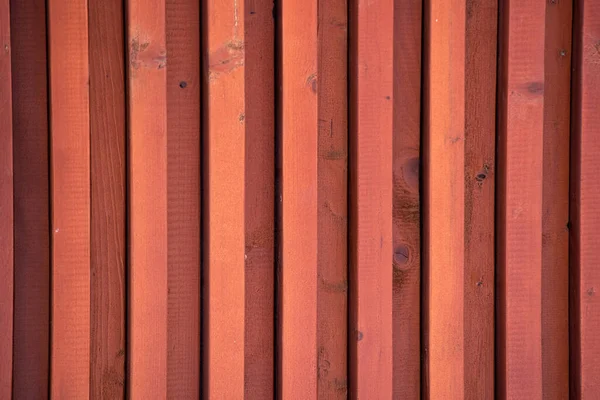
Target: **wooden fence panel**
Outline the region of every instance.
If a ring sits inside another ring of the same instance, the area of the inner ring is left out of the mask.
[[[317,223],[317,274],[318,278],[317,297],[317,356],[318,398],[339,399],[347,398],[347,325],[348,310],[347,306],[348,282],[347,259],[348,184],[347,179],[348,163],[347,37],[348,7],[347,0],[318,0],[318,65],[316,86],[318,106],[318,123],[317,198],[318,202]]]
[[[90,148],[88,26],[88,12],[87,1],[79,0],[51,1],[48,6],[51,157],[51,243],[52,247],[51,310],[51,364],[50,395],[54,398],[85,398],[89,397],[90,377]]]
[[[200,71],[201,58],[200,47],[200,3],[195,0],[166,0],[166,49],[168,56],[167,80],[167,190],[168,311],[167,398],[180,399],[199,398],[201,383],[200,355],[201,315],[200,305],[201,253],[201,178],[200,129],[202,81]]]
[[[539,44],[544,42],[545,3],[506,1],[501,10],[501,45],[499,66],[500,86],[499,104],[498,217],[498,304],[497,337],[498,360],[497,375],[498,392],[502,398],[542,398],[542,338],[541,334],[542,268],[542,222],[544,95],[544,47]]]
[[[280,100],[279,109],[279,139],[281,163],[281,233],[279,246],[281,250],[279,328],[280,341],[278,375],[278,395],[282,398],[314,398],[317,393],[317,355],[318,245],[318,26],[318,0],[293,0],[281,3],[279,33]]]
[[[393,252],[393,317],[393,398],[419,398],[421,387],[421,332],[420,328],[421,276],[421,211],[420,204],[421,94],[422,0],[403,0],[396,1],[394,6],[393,133],[393,236],[392,240]]]
[[[126,260],[126,214],[125,196],[126,192],[125,146],[126,130],[124,89],[125,85],[124,36],[123,2],[119,0],[103,1],[88,1],[89,13],[90,134],[91,258],[91,279],[90,396],[94,398],[118,398],[124,396],[125,371]]]
[[[283,398],[534,399],[595,398],[600,385],[597,299],[600,188],[597,182],[600,7],[590,0],[539,1],[393,0],[108,0],[0,1],[0,358],[0,398]]]
[[[205,270],[205,318],[207,329],[205,333],[205,395],[211,397],[223,395],[233,398],[267,398],[273,395],[273,347],[267,344],[273,341],[274,238],[273,234],[274,172],[273,152],[274,148],[273,68],[274,26],[270,5],[264,1],[233,3],[210,1],[206,4],[205,51],[207,62],[205,80],[206,149],[205,198],[206,209],[205,240],[206,257]]]
[[[423,91],[425,99],[423,138],[424,170],[423,261],[424,271],[424,325],[423,329],[425,366],[423,388],[425,398],[461,399],[465,396],[464,379],[465,342],[464,331],[464,291],[455,289],[464,287],[464,272],[465,250],[464,246],[465,180],[465,25],[466,9],[464,0],[432,0],[425,4],[425,26],[427,49],[424,55],[425,78]]]
[[[244,391],[246,399],[268,399],[274,397],[275,373],[275,351],[274,347],[275,333],[274,307],[275,295],[275,159],[275,83],[274,79],[275,57],[275,22],[273,16],[273,2],[269,0],[246,1],[244,27],[246,32],[245,59],[245,106],[243,122],[245,129],[245,291],[245,326]]]
[[[494,226],[495,220],[496,118],[496,97],[497,37],[498,1],[482,2],[467,2],[466,11],[465,88],[465,201],[464,233],[465,247],[464,295],[464,331],[465,355],[464,366],[465,398],[474,400],[494,398],[494,357],[495,243]]]
[[[571,341],[571,397],[581,399],[593,399],[600,390],[600,370],[596,361],[600,351],[600,336],[596,334],[600,326],[600,310],[598,304],[598,288],[600,284],[600,271],[598,267],[600,260],[600,184],[597,178],[597,172],[600,165],[600,115],[598,111],[600,100],[600,57],[598,36],[600,35],[600,3],[588,1],[577,1],[574,13],[575,33],[573,38],[575,50],[574,55],[575,72],[573,82],[572,133],[571,209],[572,232],[570,236],[571,262],[571,313],[570,320],[572,324]]]
[[[544,96],[543,181],[542,236],[542,387],[544,399],[568,399],[569,383],[569,225],[569,150],[570,128],[571,52],[572,13],[573,2],[566,0],[561,1],[549,1],[546,6],[545,27]]]
[[[12,361],[14,300],[13,296],[14,274],[14,250],[13,181],[13,157],[11,79],[10,10],[8,0],[1,0],[0,5],[0,143],[0,226],[3,226],[0,230],[0,327],[0,358],[2,362],[0,366],[0,398],[10,398],[12,387]]]
[[[393,29],[394,3],[388,0],[376,2],[359,0],[352,5],[350,19],[351,24],[350,81],[350,195],[350,260],[349,264],[350,300],[349,350],[350,354],[349,384],[351,398],[391,398],[393,369],[392,342],[392,285],[393,273],[390,262],[392,258],[393,134],[393,53],[387,49],[393,49]]]
[[[128,346],[129,366],[128,395],[134,398],[167,398],[167,353],[168,283],[167,168],[167,73],[165,0],[127,0],[128,48],[128,113],[129,147],[129,319]]]
[[[274,263],[274,109],[273,105],[274,25],[270,2],[256,1],[246,3],[210,1],[206,6],[205,44],[207,61],[205,81],[206,154],[205,193],[206,214],[205,313],[205,394],[209,397],[222,396],[233,398],[268,398],[274,395],[274,328],[273,311]]]
[[[13,356],[13,394],[15,398],[45,399],[48,395],[49,381],[50,262],[49,163],[47,58],[46,45],[47,32],[46,25],[46,0],[27,1],[13,0],[10,5],[11,25],[12,83],[14,178],[14,329]]]
[[[244,83],[245,61],[243,50],[246,44],[246,33],[244,28],[245,8],[239,2],[212,1],[206,2],[205,51],[208,64],[205,79],[206,152],[205,193],[206,214],[205,219],[205,303],[204,309],[205,321],[204,345],[205,397],[212,398],[220,394],[227,398],[243,398],[244,391],[245,313],[245,227],[244,208],[245,194],[244,187],[245,145],[246,141],[244,125],[245,99]]]

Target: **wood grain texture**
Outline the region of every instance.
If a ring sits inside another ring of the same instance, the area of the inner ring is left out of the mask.
[[[424,277],[423,334],[425,358],[423,392],[424,398],[439,399],[458,399],[464,397],[464,291],[464,271],[465,251],[464,247],[465,185],[465,29],[466,5],[464,0],[430,0],[425,6],[426,49],[424,56],[425,79],[424,142],[424,229],[423,244]]]
[[[90,306],[90,259],[89,148],[89,92],[87,21],[87,2],[59,1],[49,6],[48,13],[50,43],[51,147],[52,218],[52,280],[51,395],[58,397],[77,397],[84,398],[89,396]]]
[[[87,1],[79,0],[52,1],[48,6],[51,146],[52,260],[51,365],[51,398],[88,398],[90,393],[90,145],[88,42],[88,16]]]
[[[205,114],[206,118],[205,155],[205,231],[204,242],[205,260],[204,327],[204,397],[244,398],[245,332],[245,153],[246,139],[244,123],[245,114],[245,55],[246,41],[244,20],[248,17],[243,2],[211,0],[205,4],[204,51],[208,65],[205,71]]]
[[[10,8],[8,0],[1,0],[0,5],[0,227],[0,289],[0,342],[0,398],[11,399],[12,384],[13,348],[14,279],[14,231],[13,200],[13,146],[11,76]]]
[[[571,66],[572,1],[548,1],[545,16],[544,96],[543,181],[542,238],[542,360],[543,399],[568,399],[569,389],[569,248],[568,240],[569,202],[569,165]]]
[[[167,398],[167,329],[168,299],[167,240],[168,236],[167,213],[167,102],[166,6],[165,0],[127,0],[128,53],[128,97],[129,165],[129,327],[128,347],[129,363],[128,395],[132,398]]]
[[[420,231],[421,227],[419,190],[420,155],[421,145],[421,63],[422,31],[422,0],[404,0],[394,2],[394,33],[393,156],[393,310],[393,398],[405,398],[418,399],[420,395],[421,356],[420,347],[420,333],[421,259],[420,251],[421,243]]]
[[[43,399],[48,397],[49,373],[50,285],[49,212],[48,113],[46,34],[46,9],[44,0],[26,1],[12,0],[10,5],[11,15],[12,96],[13,118],[14,190],[14,320],[13,362],[13,394],[14,398]]]
[[[125,102],[125,69],[124,59],[125,51],[123,5],[122,0],[101,1],[89,0],[90,95],[91,213],[91,334],[90,397],[98,399],[124,397],[125,374],[125,319],[126,289],[125,280],[126,257],[125,214],[126,172],[125,141],[126,137]]]
[[[600,355],[600,337],[597,333],[600,328],[599,305],[600,271],[597,267],[600,263],[600,229],[600,185],[597,172],[600,167],[600,115],[598,111],[600,103],[600,44],[600,3],[591,1],[576,1],[574,14],[575,32],[573,39],[575,72],[573,80],[572,136],[571,193],[571,219],[572,227],[570,236],[572,297],[571,332],[572,353],[571,364],[571,397],[581,399],[594,399],[600,391],[600,368],[597,360]]]
[[[281,222],[282,230],[280,239],[281,261],[280,312],[279,318],[280,350],[279,381],[278,394],[281,398],[300,399],[317,397],[317,342],[318,240],[318,75],[318,1],[291,0],[280,5],[280,58],[279,63],[281,80],[280,117],[281,187],[282,195]]]
[[[347,259],[347,228],[348,214],[347,191],[348,130],[347,67],[347,0],[318,0],[318,70],[317,74],[318,124],[317,196],[318,200],[317,226],[318,232],[317,258],[318,290],[317,295],[318,397],[325,399],[347,399],[347,310],[348,282]]]
[[[167,112],[168,180],[167,184],[168,198],[168,343],[167,366],[167,396],[173,399],[192,399],[200,397],[200,205],[201,201],[200,192],[200,93],[201,87],[200,64],[200,5],[198,1],[182,0],[166,0],[166,25],[168,62],[167,75]]]
[[[494,398],[494,325],[495,239],[494,231],[495,203],[496,106],[497,31],[498,5],[496,0],[483,2],[468,0],[466,4],[465,99],[465,228],[465,261],[464,282],[465,310],[464,314],[465,372],[465,398],[474,400]]]
[[[393,278],[392,219],[393,175],[393,58],[394,2],[390,0],[371,1],[359,0],[352,4],[350,16],[351,25],[350,92],[350,146],[351,150],[350,183],[351,206],[350,211],[350,313],[349,336],[350,366],[349,377],[351,398],[391,398],[393,369],[392,342],[392,282]]]
[[[274,221],[274,150],[275,145],[274,114],[274,33],[273,4],[272,0],[245,1],[244,18],[245,42],[245,110],[244,114],[245,140],[245,304],[245,357],[244,362],[245,398],[259,400],[273,398],[274,394]]]
[[[542,338],[541,334],[542,298],[542,208],[543,172],[544,94],[544,43],[545,4],[541,2],[506,1],[501,8],[499,79],[499,96],[498,141],[499,145],[497,213],[497,284],[498,296],[497,319],[497,395],[501,398],[542,398]]]

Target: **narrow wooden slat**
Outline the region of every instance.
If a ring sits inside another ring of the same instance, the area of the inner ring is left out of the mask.
[[[569,246],[568,242],[569,230],[568,226],[569,214],[569,167],[571,64],[572,0],[552,0],[547,2],[545,18],[546,27],[545,32],[544,113],[542,239],[542,358],[543,399],[568,399],[569,383]]]
[[[575,72],[573,82],[572,134],[571,195],[571,215],[572,228],[570,237],[571,261],[571,295],[572,312],[570,319],[572,324],[571,337],[571,397],[579,399],[594,399],[600,391],[600,371],[597,360],[600,355],[600,337],[597,333],[600,328],[599,300],[600,278],[600,246],[600,183],[597,175],[600,168],[600,115],[598,111],[600,106],[600,2],[575,0],[574,20],[575,26],[573,39]]]
[[[87,0],[62,0],[48,3],[51,147],[52,256],[51,369],[51,398],[87,398],[89,394],[90,372],[90,152],[88,42],[88,17]]]
[[[421,119],[421,76],[422,0],[404,0],[394,2],[394,29],[393,160],[393,291],[393,398],[403,398],[418,399],[420,395],[420,312],[421,256],[419,186]]]
[[[244,398],[244,366],[245,268],[244,204],[245,198],[244,182],[245,150],[244,107],[245,37],[244,22],[246,17],[244,4],[237,1],[231,2],[208,0],[205,7],[205,58],[208,62],[205,79],[206,152],[205,193],[205,275],[204,314],[206,319],[204,337],[204,397]]]
[[[390,0],[373,1],[359,0],[352,4],[350,17],[351,25],[350,91],[351,113],[350,130],[351,162],[350,171],[351,197],[350,220],[350,330],[349,335],[350,367],[350,398],[392,398],[393,359],[392,352],[392,282],[393,278],[392,219],[393,179],[393,84],[394,2]]]
[[[167,368],[167,398],[180,399],[198,399],[200,394],[200,110],[200,93],[201,87],[200,64],[200,3],[195,0],[166,0],[166,25],[168,62],[167,81],[168,180],[167,184],[168,198],[168,341]]]
[[[423,386],[425,398],[438,399],[456,399],[464,397],[464,267],[464,208],[465,122],[465,0],[430,0],[425,5],[426,50],[424,56],[425,79],[424,142],[424,255],[424,333],[425,369]]]
[[[46,15],[45,0],[26,1],[12,0],[10,6],[11,12],[12,74],[14,181],[14,299],[13,394],[15,398],[43,399],[48,397],[49,367],[50,274],[49,259],[49,207],[48,118],[46,35]]]
[[[126,302],[125,283],[126,256],[125,251],[125,193],[126,189],[125,172],[125,143],[126,129],[125,112],[124,37],[123,2],[119,0],[104,1],[89,0],[90,97],[91,213],[91,335],[90,396],[94,398],[122,398],[124,394],[125,370],[125,306]]]
[[[317,176],[318,154],[318,104],[317,91],[318,45],[317,30],[318,26],[317,1],[291,0],[280,4],[280,75],[281,79],[280,134],[282,202],[281,215],[281,272],[279,330],[280,337],[279,394],[282,398],[314,398],[317,394],[317,277],[318,183]]]
[[[165,0],[127,0],[128,56],[129,193],[129,336],[128,350],[129,360],[128,395],[132,398],[167,398],[167,321],[168,305],[167,234],[167,73]]]
[[[347,399],[347,304],[348,286],[347,263],[347,211],[348,111],[347,86],[347,0],[318,0],[318,69],[317,73],[318,119],[318,152],[317,169],[318,211],[317,215],[318,243],[317,251],[318,285],[317,299],[318,397],[325,399]]]
[[[545,6],[545,2],[524,2],[512,0],[504,2],[501,8],[501,33],[499,95],[498,141],[499,145],[497,211],[497,247],[498,289],[497,325],[497,393],[500,398],[542,398],[542,338],[541,334],[542,238],[543,145],[544,101],[544,66]]]
[[[495,197],[496,107],[497,30],[498,8],[497,0],[482,2],[466,2],[465,92],[465,234],[464,308],[465,356],[465,399],[490,399],[494,397],[494,337],[495,237],[494,233]]]
[[[274,119],[274,33],[273,4],[272,0],[254,0],[245,2],[244,10],[245,50],[244,70],[245,80],[245,109],[243,122],[245,127],[245,252],[246,259],[245,276],[245,357],[244,361],[245,387],[245,398],[259,400],[273,398],[274,392],[274,168],[275,164],[274,153],[275,140]]]
[[[1,0],[0,5],[0,227],[0,288],[0,348],[0,398],[11,398],[12,385],[13,327],[13,308],[14,304],[13,295],[14,274],[13,197],[13,146],[11,78],[11,53],[9,0]]]
[[[205,227],[206,271],[205,318],[207,329],[205,333],[205,393],[207,397],[223,396],[233,398],[268,398],[273,396],[273,293],[274,240],[273,235],[274,157],[273,59],[274,55],[272,3],[266,0],[245,2],[208,1],[206,8],[205,40],[208,66],[205,78],[206,148],[206,197],[207,211]]]

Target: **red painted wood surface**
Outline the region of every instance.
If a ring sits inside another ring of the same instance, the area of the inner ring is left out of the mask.
[[[164,0],[127,0],[128,81],[129,179],[129,263],[128,362],[129,366],[128,395],[133,398],[167,398],[167,352],[168,286],[167,166],[167,99],[166,6]]]
[[[12,96],[13,120],[14,216],[14,328],[13,355],[13,394],[15,398],[29,398],[42,399],[48,396],[49,373],[50,269],[49,165],[47,71],[47,58],[46,41],[47,33],[45,0],[23,2],[14,0],[10,2],[11,22]]]
[[[51,232],[52,257],[51,298],[50,396],[54,398],[88,398],[90,389],[90,128],[89,105],[88,10],[86,1],[74,1],[62,0],[48,3],[50,118]]]
[[[167,398],[198,398],[200,393],[200,282],[201,266],[200,217],[201,207],[200,186],[201,182],[200,151],[201,138],[200,133],[200,96],[202,83],[200,72],[200,5],[198,1],[167,0],[166,5],[166,42],[168,58],[167,79],[167,187],[168,281],[168,311]]]
[[[451,0],[336,0],[286,1],[99,0],[0,1],[0,158],[0,319],[0,397],[13,398],[348,398],[595,398],[600,380],[594,357],[598,352],[596,304],[598,251],[597,116],[600,9],[593,1],[573,0],[540,2]]]
[[[122,1],[88,1],[89,13],[90,134],[91,246],[91,265],[90,398],[118,398],[124,395],[125,377],[126,253],[126,205],[125,201],[126,189],[125,142],[126,138],[125,101],[125,80],[123,14]]]
[[[347,399],[347,318],[348,314],[347,227],[348,215],[347,210],[348,132],[347,67],[347,0],[318,0],[318,58],[317,84],[318,111],[317,208],[317,274],[318,278],[317,289],[317,386],[319,398],[338,399]]]
[[[318,1],[295,0],[281,3],[280,16],[280,42],[278,66],[280,70],[280,93],[279,136],[281,164],[281,233],[279,245],[281,253],[279,327],[280,343],[278,373],[278,396],[282,398],[313,398],[317,395],[318,353],[317,347],[318,253],[318,99]]]
[[[572,1],[548,1],[545,18],[544,105],[542,239],[542,393],[544,399],[568,399],[569,387],[569,192],[570,95],[571,91],[571,67]]]
[[[205,7],[205,57],[206,61],[204,83],[206,89],[205,96],[206,133],[204,145],[206,149],[205,196],[205,235],[204,246],[206,259],[204,277],[206,290],[204,312],[206,330],[204,334],[204,393],[206,397],[224,396],[230,398],[242,398],[244,394],[245,332],[245,208],[245,151],[247,138],[245,134],[245,59],[244,50],[248,44],[245,29],[246,11],[244,4],[236,2],[208,1]]]
[[[13,177],[12,111],[11,80],[11,53],[9,0],[2,0],[0,4],[0,225],[3,229],[0,229],[0,327],[0,358],[2,362],[0,366],[0,398],[10,398],[12,389],[13,324],[14,304],[13,291],[14,279],[14,252]]]
[[[494,228],[495,208],[496,102],[497,32],[498,6],[497,1],[479,2],[467,1],[466,6],[465,90],[465,212],[464,230],[465,256],[464,287],[465,398],[475,400],[494,398],[494,357],[495,241]]]
[[[245,90],[245,107],[243,123],[245,130],[245,203],[244,207],[245,229],[245,320],[244,397],[250,399],[268,399],[274,396],[275,369],[274,348],[275,329],[274,324],[275,279],[274,274],[274,210],[275,196],[274,192],[275,164],[274,160],[275,142],[275,118],[274,97],[275,93],[274,68],[274,32],[275,26],[272,9],[273,3],[269,0],[246,1],[244,8],[245,52],[244,80]]]
[[[575,73],[572,83],[573,95],[572,120],[572,136],[571,210],[572,232],[570,236],[571,262],[571,313],[570,320],[572,324],[571,338],[571,394],[572,398],[593,399],[600,390],[600,370],[596,361],[600,351],[600,337],[596,334],[600,326],[600,318],[598,312],[598,289],[600,285],[600,272],[598,268],[600,261],[600,250],[598,246],[600,238],[600,185],[597,178],[597,172],[600,165],[600,116],[598,112],[600,93],[597,89],[600,84],[600,55],[599,49],[600,23],[600,3],[577,1],[574,13],[575,32],[573,37]]]
[[[497,393],[503,398],[542,398],[542,250],[543,139],[544,131],[544,47],[539,44],[544,42],[545,3],[508,1],[504,3],[501,12],[501,32],[503,39],[501,43],[499,69],[499,132],[497,246],[498,295],[499,303],[497,310]]]
[[[425,398],[463,398],[465,394],[464,369],[465,346],[464,323],[464,291],[455,288],[464,288],[465,237],[464,232],[465,202],[465,23],[466,9],[464,0],[442,1],[432,0],[425,5],[425,29],[427,49],[424,55],[425,76],[423,93],[425,98],[423,147],[424,160],[424,229],[423,233],[424,301],[424,375],[423,390]]]
[[[392,240],[393,254],[393,398],[407,398],[418,399],[420,395],[421,355],[420,324],[421,278],[421,230],[420,188],[421,112],[421,82],[422,0],[404,0],[395,2],[394,9],[393,132],[393,236]]]
[[[393,53],[387,50],[393,47],[393,25],[394,5],[390,0],[373,2],[358,0],[351,9],[350,108],[350,143],[351,149],[350,164],[350,277],[350,314],[349,337],[350,365],[349,378],[351,398],[366,398],[370,397],[391,398],[393,369],[392,342],[392,260],[393,130]]]

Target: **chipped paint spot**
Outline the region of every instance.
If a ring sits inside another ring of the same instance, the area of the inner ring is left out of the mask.
[[[139,37],[135,35],[130,44],[130,64],[133,70],[139,70],[140,68],[155,69],[162,69],[166,67],[167,63],[167,57],[166,50],[153,46],[148,42],[140,42]]]
[[[224,45],[220,47],[209,56],[209,82],[213,82],[221,76],[221,75],[230,73],[240,67],[244,65],[245,54],[243,41],[234,40],[225,43]]]
[[[311,88],[312,92],[316,94],[317,92],[317,73],[312,73],[314,74],[309,75],[306,81],[306,85]]]

